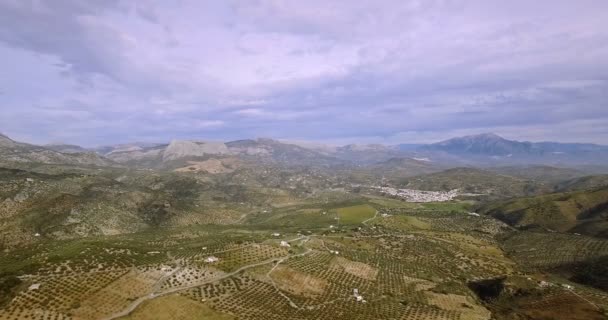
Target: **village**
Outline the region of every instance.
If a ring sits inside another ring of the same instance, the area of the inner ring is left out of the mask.
[[[399,189],[391,187],[372,186],[373,189],[379,190],[383,193],[388,195],[393,196],[399,197],[409,202],[441,202],[448,201],[452,200],[459,195],[459,191],[456,189],[445,192],[446,191],[429,191],[410,189]]]

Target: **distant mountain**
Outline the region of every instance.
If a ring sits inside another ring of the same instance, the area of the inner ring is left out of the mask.
[[[571,165],[605,165],[608,158],[608,146],[578,143],[536,142],[523,142],[505,139],[493,133],[482,134],[459,137],[420,147],[418,151],[431,153],[436,152],[441,152],[457,156],[477,164],[493,165],[502,164],[530,164]]]
[[[398,150],[403,151],[414,151],[419,149],[425,145],[421,144],[409,144],[403,143],[405,144],[399,144],[395,146]]]
[[[520,142],[505,139],[493,133],[486,133],[482,134],[453,138],[423,147],[428,150],[438,150],[450,153],[463,154],[490,155],[503,156],[517,154],[541,154],[543,150],[539,150],[533,143],[527,142]]]
[[[90,150],[84,148],[77,145],[65,144],[47,144],[49,145],[44,145],[44,147],[58,152],[67,153],[73,153],[90,152]]]
[[[134,145],[121,145],[113,147],[105,147],[102,149],[98,149],[97,152],[114,161],[119,163],[131,165],[152,166],[156,166],[162,163],[162,158],[163,152],[167,146],[167,144],[161,145]]]
[[[37,146],[16,142],[4,135],[0,135],[0,148],[13,148],[3,154],[4,159],[10,156],[14,161],[24,161],[61,162],[59,155],[71,154],[76,155],[94,152],[117,163],[139,166],[152,167],[164,166],[167,162],[195,160],[204,160],[208,158],[232,156],[291,165],[316,166],[351,165],[373,167],[392,159],[425,159],[442,168],[463,167],[547,166],[569,168],[584,168],[588,174],[608,173],[608,146],[588,144],[545,142],[523,142],[505,139],[495,134],[487,133],[454,138],[440,142],[426,145],[412,144],[388,145],[376,144],[351,144],[343,146],[334,146],[315,143],[281,141],[270,139],[249,139],[227,142],[192,140],[174,140],[169,143],[131,143],[87,149],[75,145],[61,144]],[[27,157],[27,152],[16,152],[16,146],[29,152],[37,152],[38,156]],[[528,174],[520,169],[514,169],[513,175]],[[84,163],[97,162],[93,159],[81,159]],[[574,174],[563,178],[575,178]]]
[[[225,155],[230,153],[226,145],[222,142],[189,141],[185,141],[173,140],[166,148],[163,153],[163,162],[189,157],[201,157],[207,155]]]
[[[105,155],[113,152],[117,152],[133,150],[140,150],[148,148],[151,148],[163,145],[166,146],[166,143],[159,143],[138,142],[134,142],[130,143],[123,144],[109,145],[101,146],[90,149],[102,155]]]
[[[402,154],[395,146],[387,146],[379,144],[351,144],[336,148],[332,156],[345,160],[360,164],[365,164],[367,165],[388,160],[392,158],[403,156]]]
[[[63,152],[54,150],[48,147],[32,145],[15,141],[4,135],[0,135],[0,165],[10,166],[11,164],[20,163],[51,164],[83,165],[110,166],[114,165],[111,161],[93,152]]]
[[[325,166],[338,165],[345,164],[345,162],[327,153],[293,144],[283,142],[276,140],[263,138],[252,140],[239,140],[226,143],[226,145],[232,154],[251,159],[256,159],[265,161],[269,161],[291,166],[312,166],[316,165]]]
[[[0,147],[11,147],[16,145],[16,142],[11,139],[7,136],[0,133]]]
[[[291,166],[297,165],[311,166],[320,165],[324,166],[344,163],[344,161],[328,155],[326,153],[292,144],[270,139],[261,138],[226,142],[175,140],[168,144],[142,145],[123,145],[112,148],[107,146],[103,155],[119,163],[133,165],[159,167],[174,166],[176,161],[182,163],[188,160],[206,160],[210,158],[241,157],[239,158],[267,162],[273,162]]]
[[[200,158],[212,156],[219,156],[232,154],[224,142],[207,141],[173,140],[168,144],[125,144],[113,147],[105,147],[105,149],[98,149],[98,152],[106,151],[105,156],[117,162],[131,165],[152,166],[161,166],[165,163],[178,160]]]

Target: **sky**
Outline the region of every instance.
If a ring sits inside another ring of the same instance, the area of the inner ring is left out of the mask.
[[[236,1],[56,0],[50,1],[0,0],[0,132],[17,140],[40,144],[61,142],[90,146],[138,141],[163,142],[174,139],[227,140],[259,137],[338,144],[355,143],[427,143],[462,135],[491,132],[516,140],[608,143],[608,1],[572,0],[502,1],[487,0],[355,1],[310,0],[306,1],[250,0]]]

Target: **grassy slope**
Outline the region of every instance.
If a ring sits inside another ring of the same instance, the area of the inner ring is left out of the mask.
[[[555,185],[555,191],[568,191],[583,190],[592,189],[604,186],[608,186],[608,175],[592,175],[563,181]]]
[[[356,206],[345,207],[337,209],[338,216],[340,217],[340,222],[344,224],[357,224],[362,222],[374,216],[376,211],[374,208],[368,205],[358,205]]]
[[[594,236],[608,237],[608,225],[606,221],[608,210],[608,186],[600,189],[567,193],[557,193],[532,197],[521,198],[488,205],[481,208],[481,212],[491,215],[514,226],[521,227],[538,226],[562,232],[578,232]]]

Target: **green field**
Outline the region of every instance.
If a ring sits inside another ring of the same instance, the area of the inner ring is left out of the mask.
[[[447,211],[468,212],[471,206],[470,202],[460,201],[451,201],[449,202],[433,202],[425,203],[421,204],[424,209],[432,210]]]
[[[364,205],[360,205],[345,207],[337,209],[337,212],[341,223],[346,224],[357,224],[362,222],[370,218],[374,217],[377,210],[369,205],[365,204]]]
[[[405,230],[425,230],[431,228],[431,224],[423,221],[415,217],[409,216],[394,216],[387,219],[387,223],[392,226]]]

